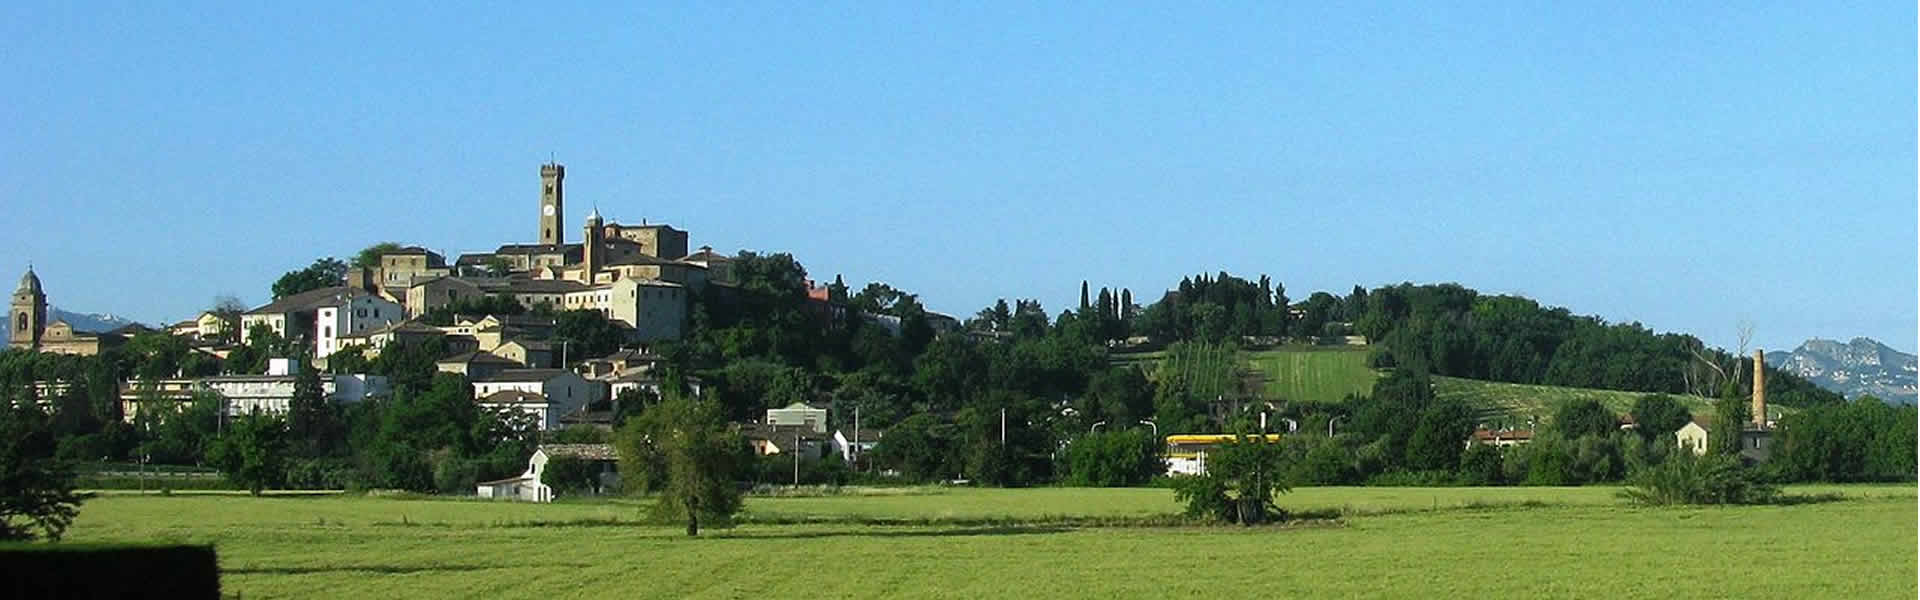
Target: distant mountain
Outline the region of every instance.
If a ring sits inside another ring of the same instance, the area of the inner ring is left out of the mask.
[[[135,321],[106,313],[79,313],[71,312],[55,307],[49,307],[50,319],[64,321],[78,331],[95,332],[107,332],[128,325],[137,324]],[[0,341],[9,338],[11,334],[11,323],[3,322],[7,319],[0,319]]]
[[[1770,366],[1798,375],[1825,389],[1840,393],[1851,399],[1864,395],[1872,395],[1890,403],[1916,404],[1916,356],[1900,352],[1871,339],[1862,337],[1845,343],[1822,339],[1811,339],[1792,352],[1767,352],[1766,359]]]

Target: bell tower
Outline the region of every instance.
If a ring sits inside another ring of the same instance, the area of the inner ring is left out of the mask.
[[[562,221],[564,214],[564,166],[553,162],[541,165],[542,190],[540,208],[540,233],[538,239],[538,244],[549,245],[564,244],[564,231]]]
[[[11,325],[10,346],[37,350],[47,322],[47,311],[46,298],[36,274],[29,268],[20,280],[19,286],[12,297],[9,315],[9,324]]]

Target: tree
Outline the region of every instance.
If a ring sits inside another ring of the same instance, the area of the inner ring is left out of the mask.
[[[1177,500],[1186,503],[1188,516],[1211,518],[1220,521],[1250,525],[1285,518],[1285,513],[1272,503],[1274,495],[1287,492],[1285,454],[1280,445],[1258,435],[1242,432],[1232,440],[1219,445],[1208,453],[1207,470],[1201,475],[1176,478],[1174,484]]]
[[[627,333],[619,323],[609,320],[601,311],[589,309],[563,311],[558,314],[554,335],[555,339],[568,342],[569,361],[583,358],[604,356],[618,350],[627,339]]]
[[[0,395],[0,540],[30,540],[41,536],[57,541],[75,517],[84,497],[74,492],[73,474],[68,462],[55,459],[55,442],[46,416],[29,397],[24,403]]]
[[[259,496],[264,489],[280,485],[284,478],[287,457],[286,422],[277,415],[253,413],[232,422],[224,434],[215,441],[209,451],[209,462],[221,471],[228,480],[249,490],[252,495]]]
[[[643,439],[645,443],[623,443],[621,449],[651,447],[651,452],[622,453],[622,470],[629,470],[628,462],[659,460],[664,466],[665,481],[653,510],[656,518],[663,520],[685,520],[688,536],[697,536],[702,521],[712,525],[726,525],[741,506],[741,495],[734,483],[750,459],[743,439],[729,427],[719,406],[712,402],[689,398],[680,394],[670,394],[659,403],[629,422],[622,437]]]
[[[332,455],[342,448],[345,441],[345,433],[337,408],[324,396],[319,371],[302,361],[295,379],[293,392],[289,402],[286,418],[290,441],[294,454],[301,457],[312,458]]]
[[[384,241],[369,246],[359,251],[351,261],[351,268],[380,268],[380,259],[385,254],[400,250],[402,246],[396,242]]]
[[[1553,425],[1566,439],[1574,440],[1593,435],[1606,436],[1617,430],[1617,419],[1612,412],[1596,400],[1587,399],[1568,402],[1559,407],[1554,416]]]
[[[1737,456],[1741,450],[1742,433],[1750,419],[1750,409],[1747,402],[1737,394],[1737,389],[1732,381],[1728,380],[1723,386],[1722,396],[1714,402],[1715,416],[1708,434],[1708,453],[1723,456]]]
[[[317,259],[312,265],[302,269],[287,272],[272,285],[272,293],[275,300],[309,291],[342,285],[348,268],[347,264],[332,257]]]
[[[1647,394],[1637,398],[1630,411],[1635,423],[1635,430],[1642,438],[1650,441],[1664,439],[1685,426],[1692,416],[1689,410],[1671,397],[1664,394]]]

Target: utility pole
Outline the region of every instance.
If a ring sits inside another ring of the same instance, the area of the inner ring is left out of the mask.
[[[1000,444],[1004,447],[1006,443],[1006,413],[1003,407],[1000,411]]]
[[[853,439],[849,440],[848,451],[848,457],[853,464],[854,470],[858,472],[858,466],[860,423],[860,407],[856,404],[854,410],[855,414],[854,435]]]
[[[801,447],[801,427],[795,427],[794,432],[794,436],[795,442],[793,450],[793,484],[797,486],[800,482],[799,475],[799,466]]]

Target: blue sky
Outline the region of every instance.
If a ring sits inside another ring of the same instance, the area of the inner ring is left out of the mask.
[[[1474,7],[1322,8],[1271,3],[1174,9],[1111,3],[960,6],[655,7],[517,3],[450,11],[435,4],[291,8],[189,3],[22,3],[0,7],[0,193],[9,225],[0,236],[8,282],[31,259],[59,307],[159,321],[186,318],[225,292],[259,304],[279,273],[385,239],[422,244],[451,254],[534,238],[539,164],[551,155],[567,165],[569,237],[592,206],[612,220],[666,222],[691,231],[693,246],[792,252],[821,279],[881,280],[920,294],[933,309],[964,316],[1000,297],[1036,297],[1055,312],[1077,301],[1078,282],[1129,288],[1144,302],[1191,272],[1269,273],[1294,295],[1397,282],[1455,282],[1733,345],[1737,322],[1752,322],[1757,346],[1785,350],[1810,337],[1870,336],[1912,352],[1916,333],[1915,13],[1912,3],[1836,10],[1819,5],[1627,7],[1612,3]]]

